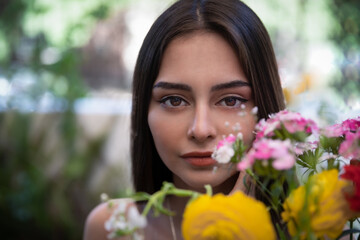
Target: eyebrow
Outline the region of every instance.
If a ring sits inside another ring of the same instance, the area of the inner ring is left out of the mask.
[[[191,91],[192,89],[189,85],[177,83],[161,82],[156,83],[153,87],[153,89],[157,88],[172,89],[176,89],[180,90]]]
[[[213,86],[211,89],[212,92],[215,91],[226,89],[237,87],[250,87],[250,85],[249,83],[242,80],[235,80],[230,82],[224,83],[223,83]]]
[[[226,89],[237,87],[250,87],[250,85],[249,83],[242,80],[236,80],[232,81],[225,83],[218,84],[213,86],[211,89],[212,92],[221,90]],[[191,91],[193,89],[188,85],[179,83],[161,82],[157,82],[153,87],[153,89],[157,88],[170,89],[174,89],[187,91]]]

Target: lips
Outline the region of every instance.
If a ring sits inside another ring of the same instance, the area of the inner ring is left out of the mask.
[[[194,166],[202,167],[209,166],[216,164],[216,159],[215,161],[212,157],[211,159],[212,152],[206,151],[208,152],[190,152],[185,154],[181,156],[185,161]]]

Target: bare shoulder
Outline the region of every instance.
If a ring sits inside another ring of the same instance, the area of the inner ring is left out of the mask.
[[[85,224],[83,240],[103,240],[108,239],[107,236],[109,233],[105,228],[105,222],[111,217],[112,213],[116,207],[117,204],[122,201],[125,201],[130,203],[130,199],[118,199],[112,200],[111,204],[107,203],[102,203],[100,204],[91,211],[87,218]],[[119,239],[126,239],[124,238],[116,238]]]
[[[109,207],[108,203],[104,203],[100,204],[91,211],[87,218],[85,223],[84,236],[83,240],[94,240],[107,239],[108,232],[105,229],[104,225],[108,218],[110,218],[111,214],[111,210]]]

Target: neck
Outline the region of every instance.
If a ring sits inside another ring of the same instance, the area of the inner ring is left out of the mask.
[[[187,203],[189,199],[184,197],[168,196],[166,200],[168,204],[168,206],[167,206],[171,211],[175,213],[175,215],[173,216],[169,216],[169,220],[171,227],[170,231],[173,239],[182,239],[181,226],[183,218],[183,214]]]

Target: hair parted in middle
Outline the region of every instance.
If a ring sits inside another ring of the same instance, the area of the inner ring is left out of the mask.
[[[242,68],[251,86],[255,106],[258,106],[258,119],[267,118],[269,114],[280,111],[285,107],[276,60],[270,38],[263,24],[256,14],[246,5],[242,2],[237,0],[180,0],[171,5],[153,24],[144,40],[137,59],[133,79],[133,91],[131,124],[131,142],[132,172],[135,191],[144,191],[151,194],[160,189],[163,181],[172,181],[172,174],[162,162],[156,150],[147,120],[153,85],[158,75],[163,55],[168,45],[173,39],[200,31],[206,31],[219,34],[229,43],[238,57]]]

